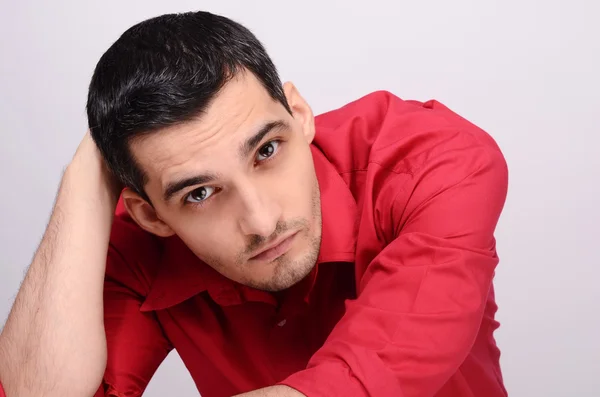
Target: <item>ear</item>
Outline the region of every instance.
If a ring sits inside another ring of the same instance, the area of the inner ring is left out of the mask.
[[[286,82],[283,86],[284,93],[286,97],[289,106],[292,111],[292,115],[296,121],[300,124],[304,135],[309,144],[313,141],[315,134],[314,115],[311,108],[305,100],[300,94],[298,90],[294,84],[290,82]]]
[[[174,235],[175,233],[170,227],[159,218],[153,206],[132,190],[127,187],[122,193],[122,197],[124,205],[132,219],[143,229],[151,233],[160,237],[168,237]]]

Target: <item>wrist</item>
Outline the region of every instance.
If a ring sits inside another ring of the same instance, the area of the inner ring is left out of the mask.
[[[66,168],[62,178],[59,195],[65,194],[83,204],[101,206],[109,211],[114,212],[120,193],[115,184],[111,181],[112,175],[110,175],[108,170],[103,169],[104,164],[88,164],[74,159]]]

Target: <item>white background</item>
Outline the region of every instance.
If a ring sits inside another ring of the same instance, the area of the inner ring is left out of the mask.
[[[165,13],[202,9],[225,15],[248,26],[264,42],[285,80],[293,80],[317,113],[332,109],[377,89],[387,89],[404,98],[424,100],[436,98],[491,133],[503,149],[511,171],[509,197],[497,233],[501,261],[496,280],[501,327],[497,334],[506,384],[511,396],[600,396],[600,262],[598,258],[600,211],[600,2],[591,0],[451,1],[172,1],[0,1],[0,325],[7,315],[23,275],[46,224],[63,167],[68,163],[87,125],[84,109],[88,82],[98,58],[125,29],[143,19]],[[173,352],[159,370],[146,392],[147,396],[193,396],[198,394],[178,356]]]

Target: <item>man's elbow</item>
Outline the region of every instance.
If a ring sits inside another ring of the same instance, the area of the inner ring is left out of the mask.
[[[71,397],[93,396],[102,380],[96,376],[85,376],[91,373],[86,370],[85,366],[77,365],[80,370],[76,371],[69,371],[60,365],[45,365],[43,357],[36,356],[35,352],[16,345],[5,334],[0,334],[0,397],[3,389],[6,397],[32,396],[59,397]]]

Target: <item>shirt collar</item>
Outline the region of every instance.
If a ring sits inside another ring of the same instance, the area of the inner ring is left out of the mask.
[[[146,298],[141,307],[141,311],[154,311],[171,307],[205,291],[218,303],[223,305],[239,303],[244,300],[255,300],[273,303],[274,298],[270,294],[243,286],[223,276],[200,260],[176,235],[163,240],[164,248],[159,269]],[[317,265],[329,262],[353,262],[357,235],[357,205],[348,187],[333,165],[315,145],[310,145],[321,196],[322,228],[322,240]],[[314,283],[315,272],[311,278]]]

